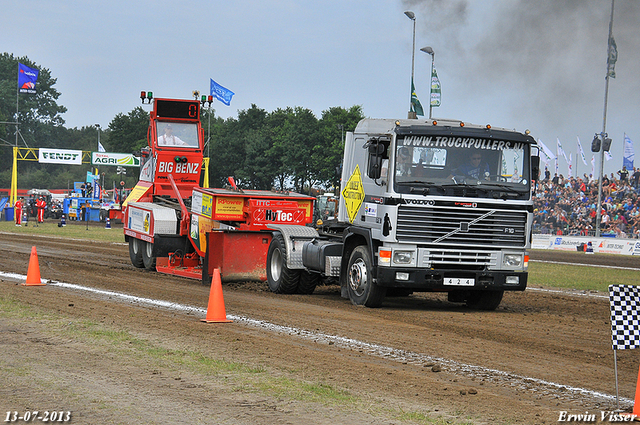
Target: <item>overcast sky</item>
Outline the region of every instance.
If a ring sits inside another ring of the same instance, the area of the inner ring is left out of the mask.
[[[255,104],[264,110],[299,106],[310,109],[319,117],[329,107],[362,105],[365,116],[373,118],[406,118],[409,107],[413,23],[403,12],[410,9],[416,16],[415,84],[418,97],[428,111],[431,57],[418,49],[429,45],[435,50],[435,63],[442,86],[442,106],[433,110],[433,117],[452,118],[474,123],[525,130],[554,150],[558,138],[568,156],[572,153],[574,174],[590,173],[592,167],[576,160],[578,136],[590,163],[590,144],[595,132],[602,132],[603,120],[608,30],[611,0],[331,0],[145,1],[37,0],[26,5],[21,2],[3,2],[0,18],[1,49],[18,57],[26,56],[40,67],[49,69],[61,94],[58,102],[69,109],[64,115],[67,128],[99,124],[105,129],[117,113],[127,113],[140,104],[139,91],[152,91],[156,97],[190,98],[193,89],[208,95],[210,78],[236,93],[230,106],[214,102],[215,114],[227,119]],[[605,162],[606,173],[621,169],[624,133],[632,139],[639,155],[634,165],[640,164],[640,0],[616,0],[613,31],[618,50],[615,79],[610,79],[606,131],[613,140],[611,161]],[[567,165],[561,158],[558,172],[567,175]]]

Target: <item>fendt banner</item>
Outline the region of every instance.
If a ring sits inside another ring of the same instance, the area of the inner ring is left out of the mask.
[[[82,150],[72,150],[56,149],[38,148],[38,163],[49,163],[73,165],[82,165]]]

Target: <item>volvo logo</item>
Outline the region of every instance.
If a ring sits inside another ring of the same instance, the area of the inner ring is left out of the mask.
[[[423,205],[434,206],[435,204],[436,203],[432,200],[414,199],[405,199],[406,203],[411,204],[419,205]]]

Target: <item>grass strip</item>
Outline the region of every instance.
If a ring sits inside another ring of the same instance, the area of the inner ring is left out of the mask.
[[[410,411],[380,403],[376,403],[345,390],[339,389],[325,382],[305,380],[294,377],[284,370],[270,371],[263,367],[213,357],[201,351],[186,349],[170,349],[154,341],[133,334],[124,328],[63,315],[57,312],[46,311],[23,303],[8,296],[0,294],[0,319],[16,320],[16,324],[26,320],[32,325],[39,323],[38,330],[47,337],[53,337],[98,348],[124,364],[142,363],[146,367],[167,368],[176,372],[186,372],[211,378],[220,377],[223,384],[231,384],[233,390],[254,393],[282,400],[294,400],[307,403],[315,403],[351,411],[356,410],[379,416],[390,417],[398,421],[432,425],[450,423],[469,424],[474,422],[458,421],[452,417],[434,416],[428,412]],[[3,373],[29,374],[26,370],[17,371],[3,370]]]

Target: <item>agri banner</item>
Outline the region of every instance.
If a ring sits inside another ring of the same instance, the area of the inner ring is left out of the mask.
[[[132,154],[115,153],[101,152],[92,152],[92,165],[110,165],[114,166],[135,167],[140,167],[140,159]]]
[[[45,148],[39,148],[38,161],[40,163],[53,163],[57,164],[78,165],[82,165],[82,151],[80,150],[49,149]]]

